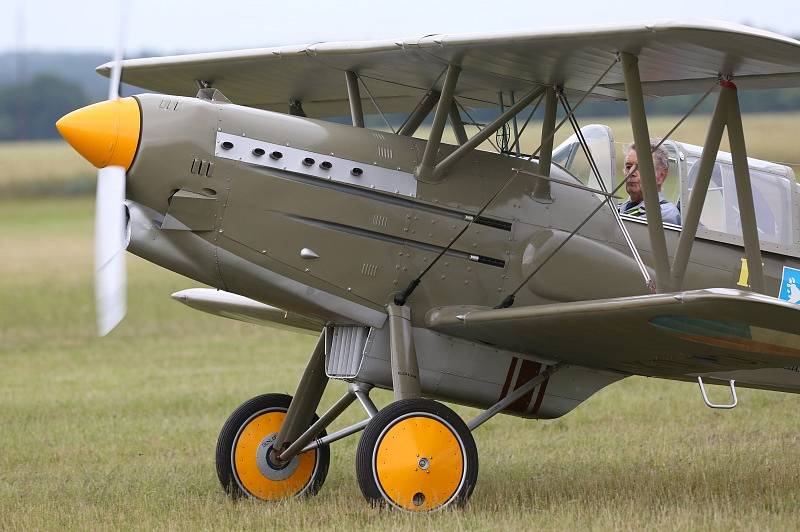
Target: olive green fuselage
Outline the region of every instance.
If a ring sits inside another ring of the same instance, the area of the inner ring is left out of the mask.
[[[515,171],[538,172],[536,162],[476,150],[463,159],[437,184],[416,180],[413,173],[424,151],[425,140],[193,98],[141,95],[142,130],[140,147],[128,176],[128,196],[132,219],[132,239],[129,249],[146,259],[204,283],[328,323],[384,327],[387,303],[426,267],[511,176],[513,180],[425,276],[408,301],[414,327],[423,330],[426,312],[434,307],[454,305],[495,306],[514,289],[604,200],[598,194],[552,182],[550,200],[532,196],[537,177]],[[610,205],[606,205],[518,292],[515,304],[520,306],[645,294],[649,291],[617,225]],[[741,247],[698,239],[694,245],[683,288],[735,287],[742,282]],[[777,295],[782,267],[795,261],[780,255],[764,253],[767,293]],[[646,225],[636,221],[625,221],[647,267],[652,264]],[[469,394],[438,389],[438,395],[473,404],[491,403],[492,390],[474,401]],[[496,378],[502,384],[511,353],[485,363],[503,365]],[[565,182],[577,180],[555,164],[550,175]],[[680,232],[667,228],[667,247],[673,254]],[[532,352],[520,355],[548,359],[558,354]],[[438,159],[457,148],[442,144]]]

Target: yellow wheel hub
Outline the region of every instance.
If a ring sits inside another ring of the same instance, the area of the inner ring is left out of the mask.
[[[312,450],[298,455],[283,468],[274,467],[267,457],[271,444],[280,429],[286,414],[282,411],[274,411],[261,414],[249,420],[239,433],[233,451],[233,465],[236,476],[242,488],[252,496],[263,500],[272,501],[290,497],[301,492],[311,480],[316,466],[316,451]]]
[[[453,430],[441,420],[423,416],[411,416],[402,419],[385,430],[378,444],[374,459],[374,468],[380,487],[389,500],[398,506],[411,511],[429,511],[448,503],[458,491],[463,479],[464,467],[464,453],[460,442]]]

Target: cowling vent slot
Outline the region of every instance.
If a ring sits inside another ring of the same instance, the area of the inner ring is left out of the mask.
[[[342,379],[346,380],[355,378],[362,362],[369,332],[369,327],[357,326],[341,326],[335,325],[326,327],[325,331],[326,351],[326,373],[329,378]]]

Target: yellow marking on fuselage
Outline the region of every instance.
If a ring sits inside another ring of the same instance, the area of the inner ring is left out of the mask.
[[[741,267],[740,276],[737,285],[743,287],[750,288],[749,277],[749,272],[748,263],[746,258],[741,258]]]

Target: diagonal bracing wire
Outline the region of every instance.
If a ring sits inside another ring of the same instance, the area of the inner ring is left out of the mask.
[[[462,230],[451,240],[416,278],[410,282],[408,286],[400,293],[395,295],[394,300],[395,304],[402,307],[426,274],[452,247],[455,243],[471,226],[493,202],[511,183],[520,173],[520,170],[515,170],[502,186],[487,200],[479,210],[476,215],[472,216]],[[574,113],[611,70],[620,60],[619,53],[615,58],[584,95],[577,103],[572,112]],[[535,155],[540,151],[546,142],[550,142],[563,124],[568,120],[569,116],[565,117],[541,143],[537,149],[529,156],[525,160],[530,162]]]
[[[591,151],[580,128],[579,124],[571,108],[566,95],[563,91],[559,91],[558,96],[566,113],[571,117],[570,122],[587,159],[589,162],[591,170],[597,178],[602,191],[607,193],[607,188]],[[649,273],[625,225],[617,208],[613,203],[611,197],[606,197],[605,200],[614,216],[615,220],[632,255],[643,277],[645,285],[652,291],[654,285]]]
[[[455,98],[453,99],[460,110],[464,112],[467,117],[470,121],[470,125],[472,125],[480,131],[485,127],[479,123],[472,117],[464,106]],[[502,153],[500,149],[491,139],[492,138],[487,138],[487,140],[498,153]]]
[[[493,308],[498,309],[507,308],[513,305],[517,293],[523,287],[540,271],[559,250],[563,248],[570,239],[603,207],[604,202],[600,202],[598,205],[537,267],[499,304]],[[652,153],[661,146],[700,105],[710,94],[717,86],[716,80],[714,83],[676,124],[651,150]],[[611,193],[613,195],[617,193],[625,183],[627,179],[638,167],[635,163],[625,175],[623,180],[615,187]]]
[[[543,93],[538,99],[536,103],[533,107],[522,127],[518,131],[514,142],[510,148],[510,150],[514,150],[515,146],[518,151],[520,148],[520,143],[521,137],[525,130],[544,98],[545,94]]]
[[[425,99],[425,96],[434,90],[439,81],[446,72],[448,67],[445,67],[439,74],[426,92],[424,96],[418,101],[416,105],[408,116],[403,122],[397,130],[401,132],[410,119],[423,103]]]
[[[367,92],[370,99],[373,105],[378,112],[385,123],[392,133],[396,133],[394,129],[382,111],[380,107],[373,96],[371,91],[366,83],[362,77],[356,72],[356,76],[363,86]]]

